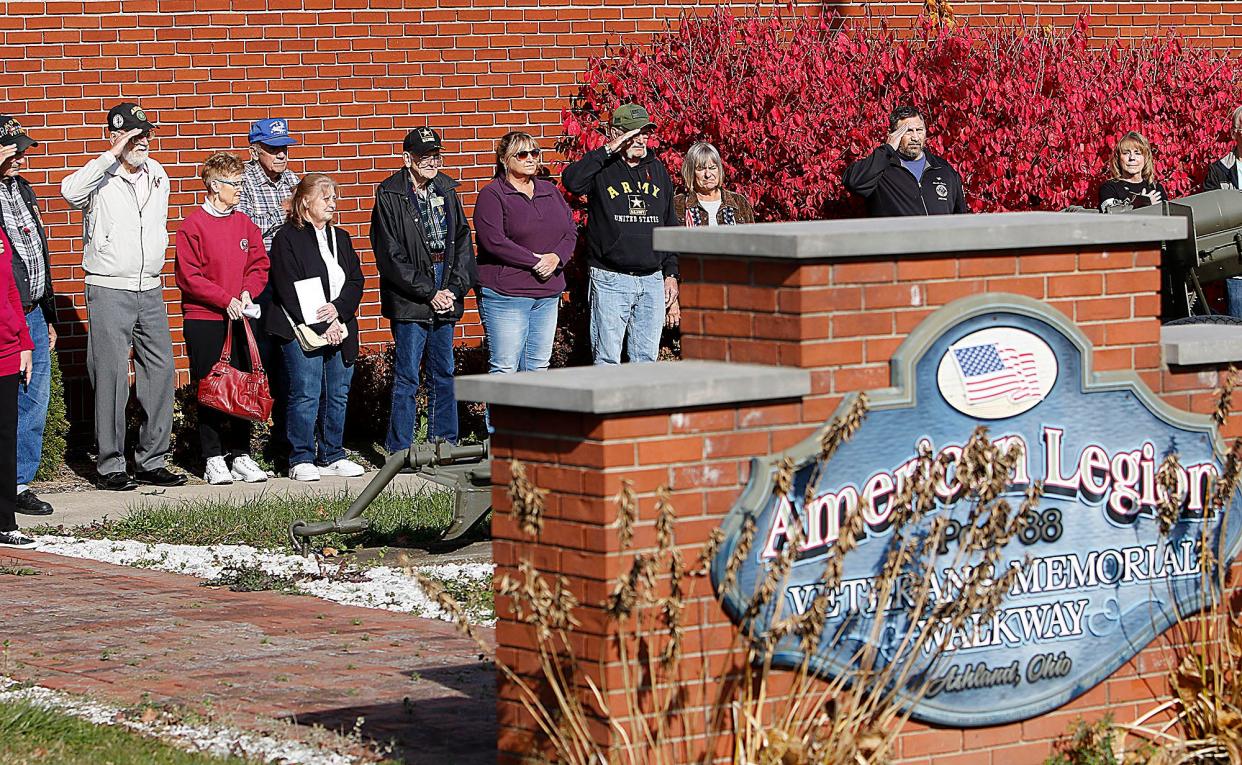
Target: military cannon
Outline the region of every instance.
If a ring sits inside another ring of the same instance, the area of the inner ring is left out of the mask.
[[[1134,210],[1130,214],[1145,215],[1179,216],[1187,219],[1190,235],[1187,239],[1165,242],[1162,248],[1162,320],[1170,321],[1213,314],[1203,287],[1234,276],[1242,276],[1242,192],[1224,189],[1206,192]]]
[[[491,472],[488,460],[489,442],[480,444],[456,446],[443,443],[412,446],[407,450],[393,454],[352,503],[343,515],[335,520],[318,522],[297,521],[290,525],[289,534],[294,548],[303,555],[309,554],[311,538],[330,533],[359,533],[369,528],[370,522],[361,515],[398,474],[412,472],[453,492],[453,519],[441,541],[451,541],[462,537],[480,521],[491,508]]]

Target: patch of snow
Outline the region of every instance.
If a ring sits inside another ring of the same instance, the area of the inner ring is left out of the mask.
[[[70,715],[97,725],[120,725],[143,735],[162,739],[184,750],[221,756],[238,755],[267,762],[309,765],[351,765],[357,760],[344,754],[324,750],[305,744],[213,725],[194,725],[181,722],[169,722],[158,719],[147,721],[132,719],[120,708],[38,686],[24,686],[8,678],[0,678],[0,701],[24,701],[52,711]]]
[[[272,575],[287,577],[309,575],[317,578],[296,580],[293,586],[300,592],[337,603],[402,612],[448,621],[453,619],[429,597],[411,573],[399,568],[383,566],[361,569],[345,567],[346,577],[338,576],[341,568],[329,561],[262,550],[246,545],[222,545],[202,546],[147,543],[129,540],[94,540],[45,535],[38,537],[39,551],[123,565],[136,566],[213,579],[229,568],[257,567]],[[485,581],[489,587],[494,567],[489,563],[419,565],[418,570],[437,579]],[[481,625],[492,626],[494,619],[478,621]]]

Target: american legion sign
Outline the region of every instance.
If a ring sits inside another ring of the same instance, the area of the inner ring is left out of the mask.
[[[1016,577],[999,607],[985,619],[968,619],[943,641],[948,650],[909,675],[921,690],[907,695],[916,719],[952,726],[992,725],[1030,718],[1053,709],[1101,682],[1178,618],[1203,606],[1198,540],[1215,539],[1231,561],[1240,543],[1237,523],[1222,529],[1222,513],[1207,508],[1211,484],[1222,472],[1222,448],[1210,418],[1174,410],[1157,399],[1135,374],[1092,372],[1090,343],[1061,313],[1040,302],[1017,296],[980,295],[960,300],[931,315],[908,337],[893,359],[893,388],[872,393],[870,411],[858,432],[824,465],[818,465],[818,437],[753,465],[750,484],[729,515],[712,579],[731,617],[754,635],[766,629],[778,615],[803,613],[823,588],[824,565],[846,517],[860,511],[866,524],[827,600],[827,624],[809,662],[813,671],[830,676],[848,672],[878,618],[886,619],[879,657],[907,631],[936,627],[901,617],[901,597],[880,605],[869,587],[885,561],[892,503],[920,451],[953,463],[977,425],[986,425],[995,444],[1022,452],[1010,478],[1015,507],[1035,481],[1045,490],[1031,521],[1004,549],[997,567],[1016,568]],[[749,598],[790,536],[790,524],[801,524],[800,551],[776,598],[746,620]],[[1180,517],[1167,534],[1160,531],[1155,512],[1161,492],[1156,473],[1168,454],[1179,456],[1177,495],[1183,497]],[[966,520],[968,509],[950,471],[936,486],[936,514],[949,517],[949,528]],[[723,574],[748,518],[754,523],[753,544],[733,579]],[[931,593],[946,596],[963,578],[960,570],[932,568]],[[795,668],[803,659],[798,639],[790,636],[779,646],[774,663]],[[782,461],[794,459],[792,490],[774,492]],[[893,656],[892,661],[919,661],[919,657]]]

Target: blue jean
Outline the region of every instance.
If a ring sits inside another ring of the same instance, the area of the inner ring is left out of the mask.
[[[286,432],[290,444],[289,467],[306,463],[329,465],[346,456],[343,444],[343,435],[348,396],[354,368],[344,364],[340,347],[325,347],[308,353],[303,350],[295,339],[283,343],[282,350],[288,385]]]
[[[1235,317],[1242,317],[1242,277],[1233,277],[1226,279],[1226,283],[1228,314]]]
[[[645,276],[634,276],[592,267],[590,271],[591,338],[594,363],[600,365],[620,363],[623,342],[629,362],[648,362],[657,360],[661,335],[665,319],[665,305],[662,273],[658,272]]]
[[[428,433],[430,440],[456,444],[458,437],[457,405],[454,386],[454,372],[455,362],[453,350],[454,324],[447,322],[421,323],[410,321],[392,321],[392,330],[396,346],[390,420],[384,447],[390,452],[408,449],[413,442],[418,421],[416,396],[420,383],[420,370],[425,355],[428,375],[429,420]]]
[[[489,351],[489,373],[496,374],[544,370],[549,366],[556,329],[559,300],[559,295],[542,298],[509,296],[484,287],[480,293],[479,308],[486,332]]]
[[[33,354],[33,369],[29,384],[19,383],[17,399],[17,482],[19,493],[33,480],[40,463],[50,395],[51,366],[49,334],[45,318],[40,307],[36,305],[26,315],[27,326],[34,345]]]

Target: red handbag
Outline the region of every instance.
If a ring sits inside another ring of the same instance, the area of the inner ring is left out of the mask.
[[[225,339],[220,358],[205,377],[199,381],[197,396],[200,403],[241,419],[263,422],[269,419],[273,405],[273,401],[268,380],[260,359],[255,338],[249,322],[242,320],[247,337],[252,372],[246,373],[230,365],[232,346],[232,321],[228,321]]]

